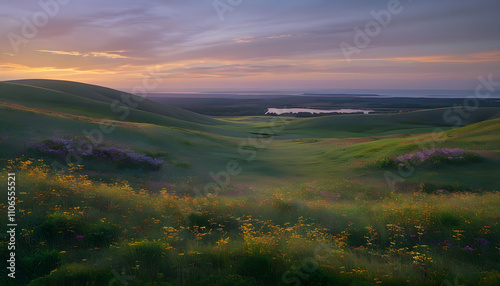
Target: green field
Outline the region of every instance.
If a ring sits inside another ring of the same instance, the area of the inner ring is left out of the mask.
[[[125,283],[133,285],[500,285],[500,202],[498,176],[500,164],[500,108],[484,102],[474,111],[451,107],[428,108],[408,103],[416,111],[389,114],[339,115],[304,118],[264,116],[206,116],[102,87],[64,81],[25,80],[0,83],[0,143],[1,185],[6,190],[8,173],[16,173],[17,221],[16,260],[17,280],[25,285],[105,285]],[[54,144],[56,139],[84,143],[95,151],[115,148],[132,155],[128,157],[68,156],[68,147],[52,147],[65,154],[41,150],[40,144]],[[456,160],[444,157],[429,164],[397,163],[398,156],[437,148],[459,148],[475,156]],[[164,160],[158,170],[132,156]],[[7,193],[4,189],[1,195],[2,216],[6,218],[8,209]],[[4,238],[1,249],[2,257],[9,257],[8,241]],[[2,267],[0,285],[8,285],[7,268]],[[0,229],[5,234],[8,229],[4,223]]]

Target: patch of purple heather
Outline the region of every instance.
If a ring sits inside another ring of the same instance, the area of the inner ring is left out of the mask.
[[[483,238],[476,238],[476,242],[481,245],[490,245],[491,243],[491,242]]]
[[[159,158],[155,158],[142,154],[136,153],[130,150],[98,145],[92,145],[88,140],[75,140],[59,138],[44,139],[41,143],[33,144],[31,147],[45,153],[64,157],[68,154],[76,154],[82,157],[107,160],[118,164],[123,167],[144,167],[148,169],[158,169],[164,164],[163,159]]]
[[[394,161],[397,163],[404,163],[410,161],[414,161],[424,163],[431,161],[438,161],[447,160],[456,161],[465,159],[467,155],[476,155],[472,153],[458,148],[436,148],[407,154],[397,157]]]

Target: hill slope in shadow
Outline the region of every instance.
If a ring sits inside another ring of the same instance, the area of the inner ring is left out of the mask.
[[[35,87],[65,93],[110,104],[117,101],[126,103],[128,98],[131,103],[139,103],[135,108],[140,110],[157,114],[181,120],[202,124],[216,125],[224,123],[206,116],[182,109],[161,104],[146,99],[140,98],[136,95],[100,86],[76,82],[57,80],[35,79],[22,80],[6,81],[5,83]]]

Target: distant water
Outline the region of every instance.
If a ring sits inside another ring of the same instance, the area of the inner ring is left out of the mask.
[[[278,115],[290,113],[299,113],[301,112],[314,114],[329,113],[340,113],[344,114],[357,113],[361,113],[368,114],[375,111],[371,110],[349,109],[344,109],[326,110],[318,109],[298,108],[268,108],[267,112],[265,114],[273,113]]]
[[[324,93],[327,96],[333,94],[358,95],[362,96],[365,95],[373,96],[374,95],[381,97],[399,97],[422,98],[428,97],[431,98],[460,98],[470,96],[476,93],[472,90],[450,90],[424,89],[334,89],[330,90],[324,90],[315,93],[318,94]],[[497,96],[497,93],[492,94]],[[308,93],[303,94],[307,95]]]
[[[327,96],[325,97],[344,95],[348,96],[377,97],[397,97],[420,98],[463,98],[475,95],[475,90],[457,90],[435,89],[319,89],[317,90],[312,90],[304,91],[299,95],[306,96]],[[500,90],[496,90],[491,93],[491,98],[500,98]]]
[[[378,98],[396,97],[419,98],[463,98],[476,95],[474,90],[460,90],[426,89],[314,89],[312,90],[291,90],[247,91],[236,90],[216,91],[181,91],[177,92],[167,91],[163,91],[151,92],[150,95],[154,97],[193,98],[252,98],[256,99],[263,98],[276,98],[288,96],[336,97],[341,96],[369,97]],[[500,98],[500,90],[496,90],[491,93],[491,98]]]

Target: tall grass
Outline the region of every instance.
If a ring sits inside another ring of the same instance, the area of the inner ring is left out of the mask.
[[[495,285],[499,280],[500,197],[497,192],[475,193],[430,194],[423,192],[400,194],[385,192],[371,196],[377,189],[346,178],[326,183],[307,184],[290,190],[284,189],[268,190],[275,195],[252,200],[241,197],[221,197],[201,200],[188,196],[173,195],[168,189],[154,193],[132,187],[126,182],[110,184],[93,181],[80,173],[81,166],[72,166],[67,172],[55,173],[41,160],[18,159],[10,162],[2,174],[16,172],[19,184],[18,199],[19,237],[18,242],[19,270],[24,272],[15,283],[35,285],[107,285],[114,279],[128,279],[129,285],[371,285],[379,284],[400,285],[442,285],[447,280],[473,285]],[[2,256],[8,254],[4,241],[1,247]],[[2,211],[6,212],[6,205],[2,203]]]

